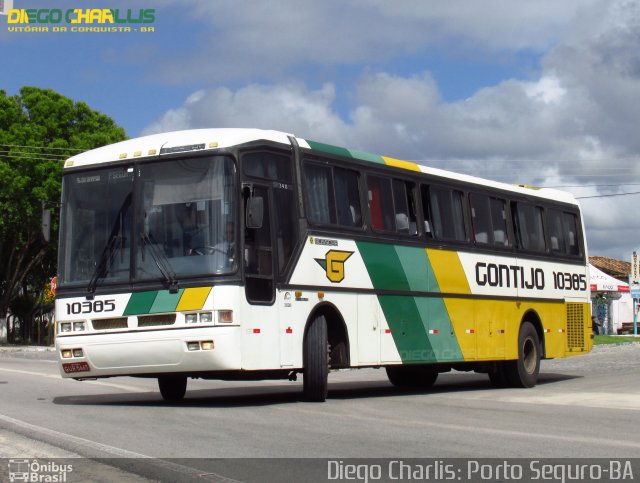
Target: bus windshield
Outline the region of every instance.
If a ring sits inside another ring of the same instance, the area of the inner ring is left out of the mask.
[[[66,175],[63,180],[63,208],[59,269],[60,284],[74,284],[123,283],[230,273],[237,268],[235,238],[236,205],[235,166],[231,158],[223,156],[214,156],[154,162]]]

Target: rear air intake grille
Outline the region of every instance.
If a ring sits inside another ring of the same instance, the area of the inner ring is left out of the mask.
[[[138,316],[138,327],[145,327],[160,326],[173,325],[176,320],[176,313],[172,314],[156,314],[150,315]]]
[[[99,330],[120,329],[127,328],[128,326],[126,317],[118,317],[120,318],[97,319],[91,321],[94,330]]]
[[[579,351],[584,350],[584,313],[583,304],[573,303],[566,303],[567,317],[567,343],[569,351]]]

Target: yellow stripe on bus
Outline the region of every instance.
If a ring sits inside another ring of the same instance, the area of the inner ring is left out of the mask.
[[[385,162],[386,165],[405,169],[414,171],[421,172],[420,168],[416,163],[382,156],[382,158]]]
[[[470,295],[471,290],[457,252],[453,251],[426,248],[426,252],[439,288],[441,293]],[[450,298],[444,298],[444,303],[462,353],[464,360],[476,360],[476,337],[472,334],[467,334],[467,329],[474,329],[474,304],[472,299]]]
[[[212,289],[211,287],[198,287],[196,288],[189,288],[185,289],[176,308],[176,311],[194,310],[198,310],[202,309],[207,298]]]
[[[431,249],[426,248],[426,252],[434,272],[441,293],[470,294],[471,290],[457,252],[445,250]]]

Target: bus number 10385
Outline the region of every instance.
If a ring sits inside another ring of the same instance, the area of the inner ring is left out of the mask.
[[[580,274],[563,272],[553,272],[554,289],[565,290],[585,291],[587,288],[586,277],[584,274]]]
[[[100,300],[66,303],[67,315],[76,314],[82,314],[95,313],[110,312],[115,310],[115,299],[110,299],[108,300]]]

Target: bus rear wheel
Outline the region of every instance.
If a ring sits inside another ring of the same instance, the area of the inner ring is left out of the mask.
[[[161,395],[165,401],[178,401],[183,399],[186,393],[187,381],[187,377],[178,375],[158,376],[158,383]]]
[[[430,388],[435,382],[439,374],[437,370],[432,367],[425,365],[393,365],[385,368],[390,382],[396,387],[413,388]]]
[[[520,327],[518,339],[518,359],[514,361],[504,361],[504,367],[505,373],[510,386],[527,388],[534,387],[536,384],[540,368],[541,352],[541,347],[538,334],[534,326],[530,322],[526,321]]]
[[[303,395],[305,400],[311,402],[322,402],[326,400],[328,392],[329,353],[327,323],[325,317],[321,315],[315,318],[311,323],[307,331],[304,344]]]

